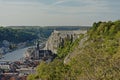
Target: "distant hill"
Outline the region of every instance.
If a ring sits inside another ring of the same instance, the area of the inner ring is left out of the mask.
[[[45,29],[49,29],[54,30],[52,29],[59,30],[74,30],[81,29],[85,29],[85,30],[90,28],[90,26],[43,26],[45,27],[37,26],[7,26],[5,27],[16,29],[29,29],[34,28],[39,29],[40,28]]]
[[[91,27],[87,27],[83,26],[85,27],[75,26],[47,26],[43,27],[37,26],[9,26],[5,27],[0,27],[0,46],[2,43],[2,41],[6,40],[13,43],[18,43],[22,42],[31,41],[37,39],[41,40],[45,38],[48,38],[54,30],[76,30],[80,29],[85,30],[83,29],[88,29]]]

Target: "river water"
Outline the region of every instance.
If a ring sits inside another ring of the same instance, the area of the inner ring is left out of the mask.
[[[24,57],[24,54],[27,49],[31,47],[25,47],[27,48],[18,49],[9,53],[8,53],[2,56],[4,57],[1,59],[0,60],[5,60],[16,61]],[[32,45],[32,47],[33,47],[33,46]]]

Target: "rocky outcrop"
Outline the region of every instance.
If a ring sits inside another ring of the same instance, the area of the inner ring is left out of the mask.
[[[46,50],[50,50],[54,53],[57,54],[57,49],[61,46],[62,46],[66,38],[67,39],[73,41],[75,41],[78,37],[79,39],[79,35],[82,34],[84,34],[88,31],[84,30],[80,30],[66,31],[58,31],[54,30],[54,31],[51,35],[46,43],[46,45],[44,49]]]

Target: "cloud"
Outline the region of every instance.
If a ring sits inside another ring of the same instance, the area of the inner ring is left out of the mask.
[[[54,13],[58,14],[62,14],[73,15],[88,14],[95,14],[106,13],[110,12],[110,9],[107,2],[104,0],[99,1],[101,0],[73,0],[75,1],[71,0],[64,0],[60,1],[57,1],[53,3],[57,5],[48,5],[48,7],[50,7],[48,11],[49,12],[52,14],[52,13],[56,14]]]

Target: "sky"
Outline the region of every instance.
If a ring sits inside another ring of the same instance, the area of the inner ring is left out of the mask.
[[[0,25],[3,26],[40,26],[77,26],[90,26],[94,23],[93,22],[103,21],[107,21],[112,20],[112,21],[120,19],[120,0],[0,0]]]

